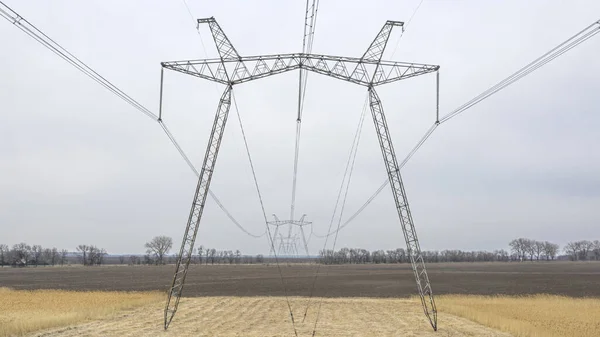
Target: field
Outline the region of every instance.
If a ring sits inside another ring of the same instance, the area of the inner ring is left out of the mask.
[[[600,263],[590,262],[555,262],[551,263],[465,263],[427,264],[434,294],[504,295],[549,294],[577,297],[600,297]],[[16,289],[55,289],[78,290],[133,291],[164,291],[172,280],[173,266],[111,266],[104,267],[28,268],[24,269],[6,268],[0,269],[0,286]],[[415,294],[416,288],[410,264],[395,265],[352,265],[332,266],[327,276],[327,266],[322,266],[314,291],[314,296],[329,297],[409,297]],[[276,265],[212,265],[204,266],[192,265],[186,279],[184,297],[207,296],[283,296],[283,288]],[[315,265],[282,265],[282,271],[289,296],[308,296],[311,291]]]
[[[440,330],[435,334],[425,320],[415,294],[414,279],[409,265],[354,265],[332,266],[327,275],[327,266],[322,266],[306,321],[301,323],[315,271],[315,265],[282,265],[282,270],[300,336],[311,336],[318,302],[323,303],[317,331],[318,336],[502,336],[597,336],[600,323],[600,263],[553,262],[549,263],[475,263],[429,264],[428,269],[440,312]],[[40,335],[51,337],[86,336],[125,336],[150,335],[183,336],[190,335],[213,336],[293,336],[280,276],[275,265],[216,265],[201,266],[193,265],[188,274],[180,309],[170,329],[165,333],[161,327],[164,298],[151,291],[164,291],[171,281],[173,266],[126,266],[0,269],[0,286],[19,290],[61,289],[70,294],[81,291],[81,296],[86,296],[90,290],[113,298],[132,291],[151,293],[146,306],[136,309],[136,305],[98,310],[102,314],[81,317],[62,328],[44,331]],[[0,307],[0,318],[10,306],[5,302]],[[97,303],[115,303],[115,299]]]
[[[158,292],[127,293],[123,292],[79,292],[52,290],[16,291],[5,288],[0,288],[0,336],[20,335],[29,332],[60,326],[66,326],[88,320],[96,319],[112,315],[120,311],[139,307],[154,303],[163,298]]]

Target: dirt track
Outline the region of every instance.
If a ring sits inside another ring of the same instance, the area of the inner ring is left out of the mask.
[[[503,294],[510,295],[544,293],[566,295],[576,297],[591,296],[600,297],[600,263],[553,262],[549,263],[470,263],[428,264],[428,271],[435,294]],[[54,268],[46,267],[21,269],[0,268],[0,286],[18,289],[122,290],[165,290],[172,280],[173,265],[156,267],[150,266],[77,267]],[[354,265],[332,266],[327,277],[327,266],[321,266],[321,272],[315,287],[314,296],[331,297],[407,297],[415,294],[415,286],[412,271],[408,264],[396,265]],[[276,265],[246,265],[202,266],[192,265],[188,274],[183,296],[280,296],[284,294]],[[282,265],[282,270],[289,296],[309,296],[316,265]]]

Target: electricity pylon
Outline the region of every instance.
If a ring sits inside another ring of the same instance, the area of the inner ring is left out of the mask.
[[[360,85],[366,87],[369,93],[369,104],[396,207],[424,312],[434,330],[437,330],[437,309],[421,251],[394,149],[381,101],[375,89],[378,86],[405,79],[438,71],[440,66],[425,64],[383,61],[382,56],[388,42],[393,27],[403,27],[403,22],[395,21],[387,21],[361,58],[305,53],[280,54],[251,56],[240,56],[214,18],[198,19],[198,24],[208,24],[219,55],[217,59],[192,60],[163,62],[161,72],[165,69],[176,71],[225,85],[225,89],[219,102],[187,224],[181,246],[171,287],[169,291],[164,314],[164,328],[167,329],[176,312],[191,259],[195,240],[209,188],[231,103],[231,93],[235,85],[298,69],[328,76]]]
[[[294,226],[298,227],[300,231],[306,256],[309,257],[309,253],[308,246],[304,230],[304,226],[311,225],[312,222],[305,221],[306,215],[305,213],[299,220],[281,220],[273,213],[274,220],[266,223],[275,227],[273,238],[273,242],[279,242],[279,244],[277,245],[274,243],[271,249],[271,254],[275,253],[274,248],[278,245],[278,254],[290,256],[297,256],[299,252],[297,245],[299,239],[297,235],[292,235]],[[278,238],[279,227],[288,225],[288,233],[286,237],[281,234]]]

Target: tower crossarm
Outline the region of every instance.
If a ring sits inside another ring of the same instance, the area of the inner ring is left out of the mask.
[[[297,53],[283,54],[239,57],[239,59],[214,59],[171,61],[161,63],[164,68],[223,84],[238,84],[302,68],[306,70],[365,86],[377,86],[437,71],[439,66],[426,64],[366,59],[328,55]],[[232,74],[229,80],[224,74],[222,68]]]

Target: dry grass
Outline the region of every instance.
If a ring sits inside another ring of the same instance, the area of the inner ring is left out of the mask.
[[[539,295],[515,297],[501,296],[482,296],[448,295],[439,297],[437,302],[439,311],[457,315],[490,327],[507,332],[519,337],[595,337],[600,336],[600,298],[577,298],[549,295]]]
[[[17,291],[0,288],[0,336],[22,335],[30,331],[32,336],[58,337],[91,336],[287,336],[294,336],[285,297],[222,297],[184,298],[170,328],[165,332],[162,328],[164,297],[158,293],[94,292],[75,292],[51,290]],[[600,336],[600,299],[579,299],[559,296],[541,295],[523,297],[446,295],[438,297],[439,331],[434,333],[422,314],[419,301],[412,299],[386,299],[352,298],[323,299],[317,331],[317,336],[419,336],[452,337],[475,336],[505,337],[512,336],[525,337]],[[302,322],[307,298],[290,298],[299,336],[311,336],[313,329],[318,305],[321,299],[313,299],[306,321]]]
[[[102,292],[98,291],[90,292],[77,292],[57,290],[51,290],[17,291],[0,287],[0,337],[7,336],[19,336],[34,331],[56,327],[65,326],[97,319],[115,314],[121,310],[134,308],[151,303],[161,301],[163,296],[155,292]]]
[[[271,336],[294,336],[285,298],[279,297],[208,297],[204,298],[182,298],[176,317],[167,331],[163,330],[163,302],[132,310],[101,320],[38,333],[31,336],[58,337],[68,337],[83,336],[91,337],[108,336],[130,337],[137,336],[242,336],[246,337]],[[393,336],[448,337],[484,336],[489,337],[509,337],[509,334],[496,331],[456,316],[441,313],[439,318],[442,325],[437,333],[433,331],[426,320],[418,303],[409,299],[388,299],[344,298],[344,299],[323,299],[316,336]],[[307,302],[306,298],[290,298],[294,313],[298,336],[311,336],[320,299],[314,299],[305,322],[301,322]]]

